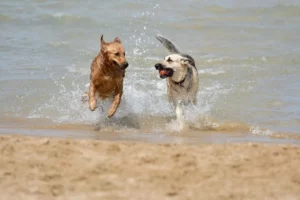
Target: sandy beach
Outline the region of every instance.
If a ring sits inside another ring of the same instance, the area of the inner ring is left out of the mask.
[[[110,199],[114,200],[121,199],[215,199],[300,199],[300,147],[291,145],[242,143],[236,144],[209,144],[197,145],[171,144],[152,144],[133,142],[122,142],[56,138],[13,136],[0,136],[0,143],[1,156],[0,163],[0,199],[78,199]]]

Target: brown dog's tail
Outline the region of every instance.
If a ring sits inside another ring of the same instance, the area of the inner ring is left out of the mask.
[[[165,47],[171,52],[169,53],[180,54],[180,51],[176,45],[171,41],[163,36],[159,34],[157,34],[156,37],[156,39],[162,43],[164,47]]]

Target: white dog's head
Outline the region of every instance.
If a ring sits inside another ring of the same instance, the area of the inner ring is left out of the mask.
[[[179,54],[172,54],[165,57],[164,61],[161,62],[156,64],[155,65],[156,70],[158,70],[160,75],[160,78],[167,78],[167,77],[171,78],[172,81],[177,82],[181,82],[185,77],[187,73],[187,68],[190,61],[190,59]]]

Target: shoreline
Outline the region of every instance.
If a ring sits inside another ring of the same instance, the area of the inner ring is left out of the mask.
[[[126,141],[143,142],[156,144],[167,143],[177,143],[197,145],[216,143],[238,143],[247,142],[264,143],[287,144],[291,144],[300,145],[300,134],[291,132],[271,132],[262,128],[251,133],[250,127],[242,123],[229,122],[224,124],[220,123],[220,126],[214,129],[195,129],[191,127],[178,132],[175,130],[169,130],[167,126],[171,126],[171,122],[160,122],[162,126],[156,125],[161,129],[157,129],[152,125],[148,126],[146,125],[134,128],[127,127],[127,123],[126,118],[119,121],[120,119],[115,120],[107,124],[99,131],[97,125],[93,124],[60,123],[56,123],[48,119],[6,118],[8,117],[0,118],[0,131],[2,135],[15,135],[34,136],[82,139],[86,139],[110,141]],[[119,126],[115,124],[122,124]],[[158,121],[163,118],[159,118]]]
[[[107,141],[61,138],[38,137],[14,135],[0,135],[1,164],[0,171],[1,176],[0,187],[2,198],[7,199],[137,199],[283,199],[300,199],[300,146],[285,144],[240,143],[188,145],[182,144],[152,144],[140,142]]]

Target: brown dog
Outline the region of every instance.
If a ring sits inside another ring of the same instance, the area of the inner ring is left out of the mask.
[[[91,111],[95,110],[97,102],[96,97],[96,93],[100,99],[105,99],[109,97],[113,96],[113,101],[111,106],[107,114],[108,117],[112,117],[115,113],[120,103],[123,91],[123,79],[125,75],[125,70],[128,66],[125,56],[125,51],[123,47],[119,38],[115,38],[113,42],[106,43],[103,39],[103,34],[101,37],[101,49],[98,55],[96,56],[91,65],[90,81],[89,94],[89,107]]]

